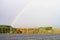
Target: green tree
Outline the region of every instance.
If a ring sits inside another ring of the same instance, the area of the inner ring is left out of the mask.
[[[0,33],[10,33],[10,28],[11,30],[12,26],[6,25],[0,25]]]
[[[45,27],[45,30],[52,30],[54,28],[50,27]]]

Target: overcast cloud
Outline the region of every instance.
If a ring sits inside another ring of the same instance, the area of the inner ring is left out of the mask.
[[[58,28],[60,27],[60,17],[59,19],[60,15],[60,0],[32,0],[31,3],[32,4],[29,4],[28,8],[27,6],[25,10],[20,17],[19,17],[14,25],[14,27],[30,27],[28,28],[32,27],[36,27],[47,26],[52,26]],[[23,8],[28,2],[30,0],[0,0],[0,24],[11,24],[14,19],[17,14],[18,16],[18,12],[19,14]]]

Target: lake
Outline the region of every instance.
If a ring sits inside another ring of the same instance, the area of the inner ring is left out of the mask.
[[[60,40],[60,34],[0,34],[0,40]]]

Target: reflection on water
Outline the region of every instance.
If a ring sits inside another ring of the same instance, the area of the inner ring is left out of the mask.
[[[44,35],[40,34],[0,34],[0,40],[60,40],[60,34],[42,34]]]

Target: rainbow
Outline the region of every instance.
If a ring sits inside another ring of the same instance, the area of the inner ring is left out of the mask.
[[[16,22],[21,15],[23,15],[24,11],[24,9],[25,11],[27,7],[31,4],[31,0],[29,0],[29,2],[25,5],[21,11],[21,12],[18,13],[10,25],[13,26],[14,26]]]

